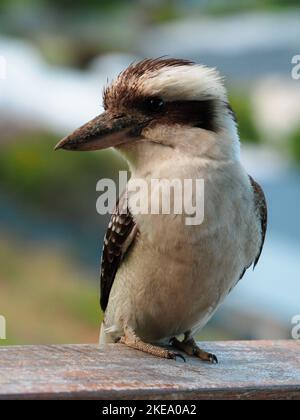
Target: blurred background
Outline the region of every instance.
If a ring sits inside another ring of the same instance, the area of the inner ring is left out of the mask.
[[[300,313],[300,225],[299,221],[300,187],[300,80],[292,79],[292,57],[300,53],[300,0],[164,0],[127,1],[123,0],[0,0],[0,161],[0,314],[7,318],[7,340],[0,341],[0,345],[14,344],[96,342],[98,338],[98,328],[102,315],[99,309],[99,268],[102,245],[107,219],[96,214],[96,182],[103,177],[117,178],[119,170],[127,167],[113,151],[81,154],[53,153],[53,147],[61,137],[102,111],[101,93],[106,82],[135,59],[165,55],[191,59],[218,68],[225,77],[232,105],[239,119],[243,162],[249,172],[265,189],[269,205],[269,230],[262,258],[254,274],[250,271],[234,291],[212,321],[201,333],[202,339],[227,339],[282,338],[290,337],[292,316]]]

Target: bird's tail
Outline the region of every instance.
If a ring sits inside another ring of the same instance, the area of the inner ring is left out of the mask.
[[[104,322],[102,322],[100,328],[99,345],[102,346],[106,344],[113,343],[115,342],[115,339],[110,334],[105,331],[105,327]]]
[[[103,321],[100,326],[99,344],[101,346],[105,344],[106,342],[106,335],[104,330],[104,326]]]

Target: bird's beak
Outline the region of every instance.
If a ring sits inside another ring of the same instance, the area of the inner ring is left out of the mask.
[[[130,117],[123,116],[119,117],[115,117],[106,112],[104,112],[63,139],[56,145],[55,150],[62,149],[74,151],[85,151],[98,150],[121,145],[139,138],[142,130],[145,125],[145,121],[139,121]]]

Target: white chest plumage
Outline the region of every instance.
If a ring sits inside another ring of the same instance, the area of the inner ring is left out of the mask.
[[[118,270],[111,292],[105,319],[106,330],[112,340],[123,333],[124,324],[132,327],[142,339],[149,341],[157,341],[189,331],[194,331],[204,326],[238,280],[244,269],[250,265],[258,253],[261,233],[259,223],[255,216],[253,192],[247,175],[238,162],[229,161],[220,163],[213,162],[200,165],[195,159],[195,165],[189,165],[188,170],[183,164],[182,171],[176,166],[176,176],[204,178],[205,184],[205,212],[203,224],[196,226],[186,226],[182,216],[170,215],[137,215],[136,219],[140,232],[130,252]],[[165,166],[159,173],[149,176],[172,177],[172,170],[175,166],[170,163],[169,167]]]

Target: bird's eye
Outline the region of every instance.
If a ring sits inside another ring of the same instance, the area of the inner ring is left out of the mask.
[[[152,112],[160,112],[164,109],[165,105],[165,103],[162,98],[157,97],[153,97],[147,100],[147,108]]]

